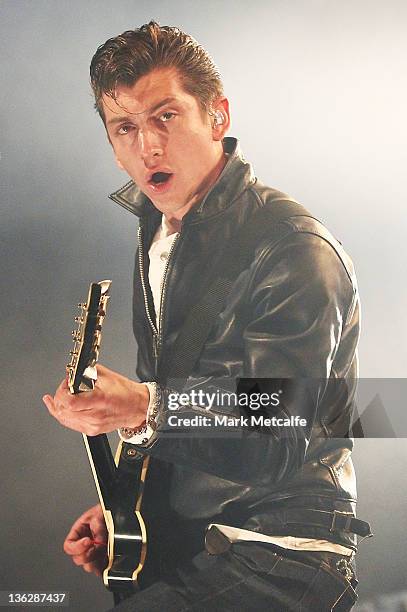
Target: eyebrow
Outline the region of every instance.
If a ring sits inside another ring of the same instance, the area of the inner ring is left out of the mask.
[[[145,111],[143,111],[140,113],[132,113],[121,116],[118,116],[110,119],[105,123],[108,125],[116,124],[126,120],[133,119],[135,115],[145,114],[145,112],[149,113],[153,113],[161,107],[168,103],[176,101],[176,98],[172,97],[167,97],[151,107]]]

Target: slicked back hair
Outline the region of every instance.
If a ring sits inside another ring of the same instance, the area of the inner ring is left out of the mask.
[[[133,86],[138,79],[156,68],[175,68],[185,91],[196,98],[203,111],[209,111],[212,102],[223,95],[223,87],[219,71],[210,56],[196,40],[177,28],[169,26],[161,26],[153,20],[139,28],[126,31],[120,35],[109,39],[98,48],[91,61],[90,70],[91,85],[95,98],[95,107],[104,122],[105,120],[102,102],[103,94],[115,99],[118,86]]]

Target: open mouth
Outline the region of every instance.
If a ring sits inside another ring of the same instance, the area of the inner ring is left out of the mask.
[[[172,175],[171,173],[161,172],[154,172],[156,173],[152,174],[151,178],[149,181],[150,184],[158,186],[166,183]]]

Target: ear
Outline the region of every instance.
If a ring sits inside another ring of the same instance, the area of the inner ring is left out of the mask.
[[[230,126],[230,119],[229,102],[227,98],[223,97],[224,98],[217,98],[212,105],[213,117],[212,126],[213,140],[219,141],[223,139],[228,130]]]

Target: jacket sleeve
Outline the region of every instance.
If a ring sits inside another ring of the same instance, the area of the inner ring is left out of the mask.
[[[264,393],[281,393],[280,403],[261,412],[267,417],[284,418],[297,417],[296,425],[253,426],[250,407],[234,404],[227,407],[214,404],[209,408],[189,403],[171,411],[172,389],[164,389],[155,432],[143,449],[145,453],[235,482],[265,485],[278,482],[293,473],[303,464],[319,400],[323,394],[339,344],[354,294],[353,286],[341,259],[330,243],[319,236],[310,233],[294,232],[275,246],[264,246],[258,250],[254,263],[250,266],[243,296],[238,296],[245,307],[240,316],[244,317],[243,336],[243,379],[240,383],[240,390],[254,387]],[[190,376],[183,391],[190,395],[193,389],[202,389],[204,393],[230,392],[233,385],[236,392],[236,381],[222,380],[207,375],[204,379]],[[177,428],[169,425],[169,417],[188,419],[199,417],[210,419],[212,426]],[[239,419],[233,427],[225,428],[213,426],[221,415]],[[243,291],[237,282],[230,296],[230,300],[235,301],[234,291]]]

